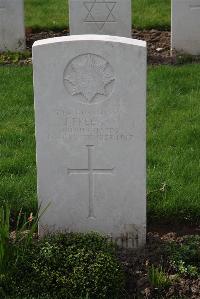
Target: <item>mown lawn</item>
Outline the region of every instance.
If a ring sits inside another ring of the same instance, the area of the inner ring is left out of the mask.
[[[25,0],[25,19],[26,27],[30,27],[35,30],[48,29],[56,29],[60,30],[68,27],[69,18],[68,15],[68,9],[67,0]],[[170,0],[132,0],[133,19],[132,20],[133,26],[136,28],[148,28],[170,29]]]
[[[200,65],[193,64],[178,67],[164,66],[149,69],[148,85],[148,152],[148,211],[149,219],[156,221],[179,220],[185,222],[194,223],[200,221],[200,119]]]
[[[187,223],[197,223],[200,219],[200,121],[199,99],[200,95],[200,65],[187,65],[176,67],[168,66],[150,67],[148,75],[148,143],[148,220],[154,222],[179,221]],[[1,84],[0,101],[1,105],[0,116],[0,203],[7,201],[12,204],[13,210],[17,211],[22,207],[28,211],[34,210],[36,206],[36,181],[35,158],[34,123],[33,110],[32,67],[0,67],[0,80]]]
[[[34,122],[33,119],[33,99],[32,76],[32,68],[28,67],[2,67],[0,69],[0,101],[1,105],[0,114],[0,202],[7,201],[12,204],[13,210],[18,210],[22,207],[29,211],[36,207],[36,181],[35,158]]]

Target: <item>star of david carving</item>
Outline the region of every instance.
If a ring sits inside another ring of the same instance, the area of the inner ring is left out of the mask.
[[[116,22],[116,18],[114,14],[114,9],[117,3],[116,1],[96,0],[92,1],[84,1],[83,4],[87,11],[87,13],[86,17],[84,21],[86,23],[92,23],[96,25],[98,29],[98,30],[102,30],[106,23],[112,23]]]

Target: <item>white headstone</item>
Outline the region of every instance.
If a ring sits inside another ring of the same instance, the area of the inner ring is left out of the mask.
[[[118,36],[131,37],[132,28],[131,9],[131,0],[69,0],[70,31],[70,35],[79,34],[105,34]]]
[[[40,234],[50,231],[63,230],[87,232],[88,231],[98,231],[119,242],[123,242],[124,247],[136,247],[145,243],[146,213],[146,169],[145,165],[146,157],[145,149],[146,139],[145,131],[146,113],[146,42],[125,38],[96,35],[81,35],[49,39],[35,42],[33,46],[34,81],[37,154],[38,188],[38,198],[43,208],[50,204],[40,223]]]
[[[24,9],[23,0],[0,0],[0,51],[20,51],[25,49],[25,38],[24,17]]]
[[[172,0],[172,49],[175,49],[176,51],[183,52],[194,55],[200,55],[200,0]]]

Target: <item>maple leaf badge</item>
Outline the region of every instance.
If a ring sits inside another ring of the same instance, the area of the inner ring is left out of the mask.
[[[73,59],[68,65],[65,70],[64,75],[64,84],[68,91],[72,96],[79,95],[81,96],[81,101],[87,103],[95,103],[101,100],[103,100],[111,94],[113,86],[115,79],[113,70],[111,66],[105,59],[100,56],[93,54],[83,54]]]

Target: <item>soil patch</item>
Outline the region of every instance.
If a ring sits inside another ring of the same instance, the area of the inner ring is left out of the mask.
[[[172,57],[170,54],[170,37],[171,33],[167,31],[162,31],[151,29],[153,30],[133,30],[133,38],[138,39],[144,40],[147,42],[148,50],[148,63],[151,64],[170,64],[175,63],[175,56]],[[60,31],[62,32],[45,31],[37,33],[33,33],[29,30],[28,29],[26,35],[27,43],[27,47],[30,51],[33,44],[36,40],[55,37],[61,36],[69,34],[68,30]]]
[[[157,224],[148,224],[148,232],[154,232],[158,233],[161,236],[166,235],[172,232],[176,232],[177,236],[182,237],[180,236],[191,235],[200,235],[200,227],[199,225],[193,226],[195,225],[178,224],[174,223],[168,224],[164,223],[161,223]]]
[[[176,63],[176,55],[171,56],[170,46],[171,42],[170,43],[171,37],[171,33],[168,31],[161,31],[153,29],[151,30],[133,30],[133,38],[138,39],[144,40],[147,42],[148,54],[148,63],[151,64],[172,64]]]
[[[191,277],[177,275],[171,268],[168,260],[163,251],[164,246],[172,242],[176,243],[181,245],[184,239],[173,232],[166,234],[162,234],[149,232],[147,236],[147,243],[144,249],[137,251],[131,250],[127,252],[127,250],[119,250],[118,255],[126,274],[126,288],[127,294],[125,294],[125,298],[135,299],[146,298],[152,299],[171,298],[185,298],[200,299],[200,277],[191,278]],[[171,282],[169,286],[163,288],[157,288],[152,285],[149,276],[149,269],[153,264],[156,269],[162,269]]]

